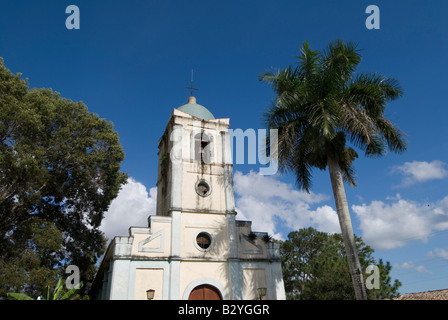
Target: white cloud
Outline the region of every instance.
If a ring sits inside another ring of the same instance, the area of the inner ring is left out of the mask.
[[[444,260],[448,260],[448,251],[440,248],[435,248],[434,250],[429,252],[428,255],[431,258],[442,258]]]
[[[421,273],[427,273],[433,275],[431,274],[435,274],[434,273],[428,270],[425,266],[421,265],[416,267],[415,266],[415,270]]]
[[[252,171],[247,174],[243,174],[237,170],[234,176],[234,185],[236,204],[238,214],[236,219],[252,221],[253,230],[256,231],[266,232],[278,239],[285,239],[288,234],[281,234],[277,226],[281,223],[287,225],[291,231],[311,226],[320,231],[332,233],[340,232],[339,224],[337,214],[334,209],[329,206],[325,205],[312,209],[311,205],[316,204],[328,199],[328,197],[322,194],[308,193],[296,190],[291,184],[284,183],[276,179],[275,176],[264,176]]]
[[[416,265],[411,261],[407,262],[402,263],[404,264],[398,265],[394,265],[394,269],[409,269],[414,270],[421,273],[433,274],[433,272],[429,271],[425,266],[421,265]]]
[[[395,265],[394,267],[398,269],[409,269],[414,268],[414,265],[412,261],[408,262],[405,262],[400,265]]]
[[[155,187],[151,188],[148,192],[146,187],[141,183],[131,178],[129,178],[126,184],[123,186],[118,195],[111,203],[108,211],[106,212],[100,228],[108,239],[111,239],[116,236],[128,236],[128,231],[130,226],[147,226],[147,219],[150,214],[155,214],[156,210],[157,194],[157,188]]]
[[[430,234],[436,231],[448,229],[448,196],[433,204],[422,204],[415,201],[405,200],[398,195],[391,203],[386,203],[382,201],[373,201],[368,205],[353,205],[352,209],[357,216],[360,222],[359,226],[363,233],[362,237],[365,242],[377,249],[390,249],[403,246],[409,241],[419,239],[425,242]]]
[[[441,179],[448,176],[448,171],[444,162],[437,160],[431,161],[433,162],[419,161],[406,162],[400,166],[396,166],[392,168],[392,172],[397,172],[403,175],[404,177],[401,184],[399,186],[405,187],[417,183],[435,179]]]

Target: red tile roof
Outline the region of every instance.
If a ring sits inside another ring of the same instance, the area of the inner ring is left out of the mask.
[[[404,294],[398,298],[396,299],[399,300],[448,300],[448,289],[444,289],[442,290],[438,290],[422,292],[414,293],[408,293]]]

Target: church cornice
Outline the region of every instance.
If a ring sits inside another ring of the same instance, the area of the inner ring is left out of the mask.
[[[175,208],[173,207],[168,210],[169,215],[170,213],[174,211],[178,211],[188,213],[208,214],[216,214],[226,215],[228,214],[235,215],[238,213],[237,212],[233,210],[231,211],[222,211],[206,209],[200,209],[194,208],[196,209],[182,208]]]

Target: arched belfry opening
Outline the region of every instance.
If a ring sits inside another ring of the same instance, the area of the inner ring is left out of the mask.
[[[210,164],[212,160],[212,156],[213,148],[212,139],[211,135],[204,132],[200,132],[195,134],[194,139],[194,160],[202,164]]]

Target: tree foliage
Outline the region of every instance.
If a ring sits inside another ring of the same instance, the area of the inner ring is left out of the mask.
[[[312,183],[312,168],[324,170],[328,167],[337,211],[349,263],[351,276],[357,299],[365,300],[367,296],[363,282],[361,268],[357,252],[344,185],[344,181],[356,187],[356,178],[353,163],[358,154],[354,147],[363,151],[366,156],[377,157],[384,155],[387,148],[395,153],[407,150],[403,132],[384,117],[386,104],[402,95],[403,91],[397,80],[375,73],[355,73],[361,61],[361,56],[355,43],[337,40],[329,43],[323,51],[312,51],[307,41],[302,45],[296,68],[292,66],[273,72],[261,73],[260,80],[269,83],[276,95],[273,105],[265,114],[265,121],[268,129],[278,129],[278,138],[273,146],[267,143],[267,151],[278,159],[278,166],[281,173],[294,172],[298,187],[309,193]]]
[[[105,240],[99,228],[105,212],[127,177],[120,169],[124,155],[117,132],[113,128],[113,124],[88,111],[86,104],[65,99],[50,89],[29,89],[26,81],[22,79],[20,74],[11,74],[0,57],[0,275],[0,295],[13,291],[22,291],[32,295],[55,281],[65,265],[76,264],[81,271],[81,277],[86,283],[93,278],[95,270],[94,264],[104,250]]]
[[[281,252],[283,275],[288,299],[313,300],[349,300],[356,299],[352,283],[341,234],[329,234],[309,228],[289,233],[287,241],[281,242]],[[388,261],[385,265],[381,258],[377,263],[373,256],[374,250],[363,242],[361,238],[355,236],[361,265],[364,272],[369,265],[376,265],[379,270],[379,289],[367,290],[368,299],[389,299],[399,295],[398,289],[402,285],[398,280],[392,281],[390,276],[391,266]],[[368,280],[369,274],[364,274],[364,279]]]
[[[342,170],[344,180],[356,187],[356,179],[353,162],[359,155],[348,143],[363,151],[366,156],[377,157],[384,155],[387,147],[394,152],[403,152],[407,149],[404,133],[384,116],[386,104],[403,96],[403,90],[398,80],[375,73],[356,73],[356,69],[360,65],[362,58],[355,43],[335,39],[323,51],[311,50],[308,41],[304,42],[297,57],[297,66],[290,66],[279,70],[263,72],[258,79],[269,84],[276,95],[272,106],[265,112],[264,117],[267,127],[278,130],[278,149],[269,151],[277,152],[280,172],[294,172],[298,186],[308,192],[312,185],[311,168],[326,169],[329,159],[336,161]]]

